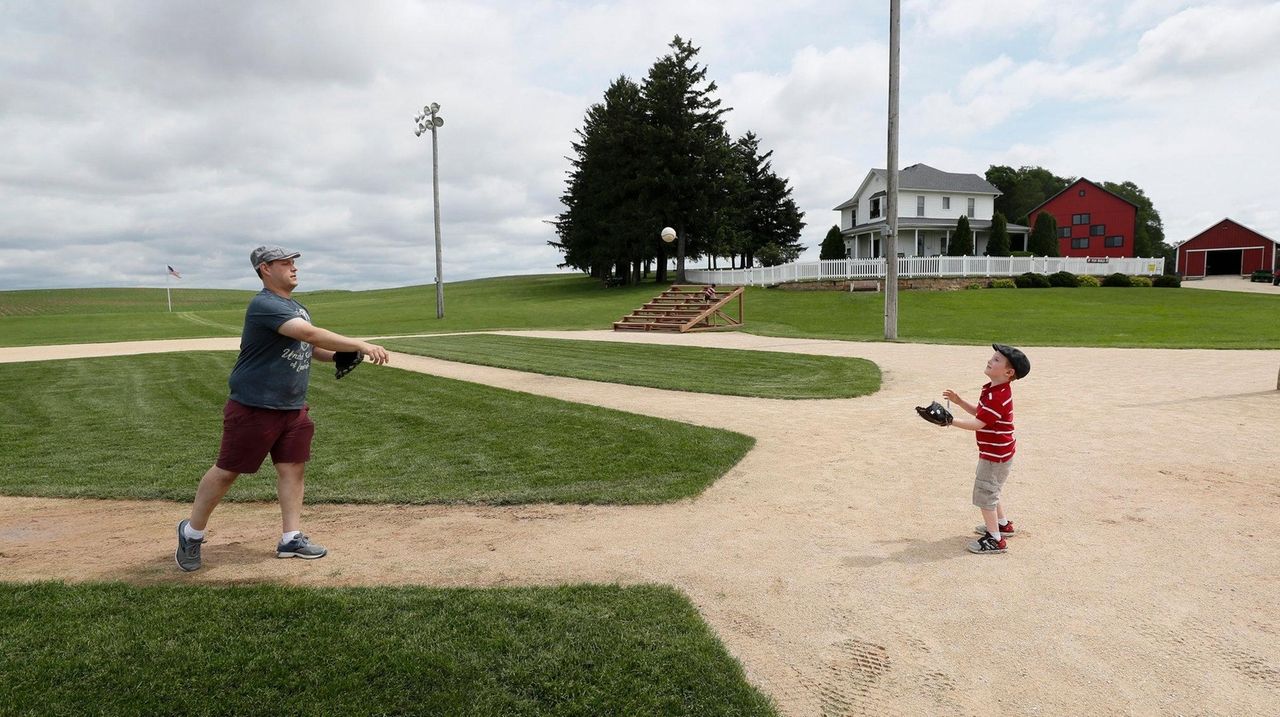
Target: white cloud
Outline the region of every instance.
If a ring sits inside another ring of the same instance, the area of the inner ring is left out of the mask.
[[[0,5],[0,276],[0,287],[159,284],[166,263],[184,270],[184,285],[252,287],[246,252],[260,242],[292,243],[305,252],[304,288],[361,288],[431,282],[434,276],[430,137],[414,137],[412,117],[425,102],[439,101],[446,124],[439,132],[441,213],[446,279],[554,270],[561,257],[549,247],[574,129],[611,80],[624,73],[639,81],[676,33],[695,42],[726,106],[729,132],[755,131],[807,215],[804,242],[815,247],[869,167],[884,166],[888,11],[879,0],[776,2],[605,1],[600,3],[392,1],[361,5],[311,2],[211,3],[169,2]],[[929,161],[947,170],[980,172],[990,163],[1041,164],[1058,173],[1134,180],[1149,191],[1170,227],[1192,227],[1207,214],[1229,215],[1273,237],[1280,233],[1266,173],[1280,161],[1269,139],[1280,119],[1273,78],[1280,69],[1280,3],[1083,0],[1070,6],[1039,0],[907,0],[904,15],[902,164]]]

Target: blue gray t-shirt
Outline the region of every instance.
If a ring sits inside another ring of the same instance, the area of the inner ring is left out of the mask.
[[[284,336],[277,331],[280,326],[291,319],[300,317],[310,322],[310,316],[305,307],[293,300],[280,297],[265,288],[251,300],[246,312],[239,356],[229,378],[230,398],[244,405],[263,408],[289,410],[303,408],[306,398],[313,347],[309,344]]]

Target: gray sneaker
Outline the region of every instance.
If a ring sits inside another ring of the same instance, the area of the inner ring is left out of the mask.
[[[185,536],[184,529],[189,523],[189,519],[183,519],[177,526],[178,543],[174,558],[179,568],[187,572],[195,571],[201,567],[201,548],[204,539],[190,539]]]
[[[324,557],[327,553],[327,548],[310,543],[306,535],[300,534],[287,543],[277,544],[277,558],[284,558],[296,557],[306,559],[316,559]]]

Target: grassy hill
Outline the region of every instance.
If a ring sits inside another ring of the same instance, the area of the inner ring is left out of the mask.
[[[1134,287],[1103,288],[987,290],[942,292],[906,291],[900,294],[899,337],[906,341],[981,344],[997,339],[1012,344],[1197,348],[1280,348],[1280,323],[1268,320],[1277,306],[1276,295]],[[321,326],[345,333],[368,336],[506,329],[603,329],[659,291],[656,285],[605,289],[585,276],[562,274],[491,278],[447,284],[445,294],[446,318],[435,319],[434,285],[355,292],[339,291],[300,292],[297,296]],[[238,335],[245,306],[252,292],[187,289],[174,291],[174,313],[166,312],[163,289],[79,289],[0,292],[0,346],[8,346]],[[883,336],[883,294],[804,291],[750,288],[745,297],[746,330],[756,334],[877,341]]]

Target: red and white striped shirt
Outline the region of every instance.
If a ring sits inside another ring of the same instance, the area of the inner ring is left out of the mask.
[[[1011,460],[1014,456],[1016,444],[1014,433],[1012,393],[1010,382],[993,386],[989,382],[982,387],[981,396],[975,417],[984,424],[984,428],[976,431],[976,440],[980,458],[993,462],[1002,463]]]

